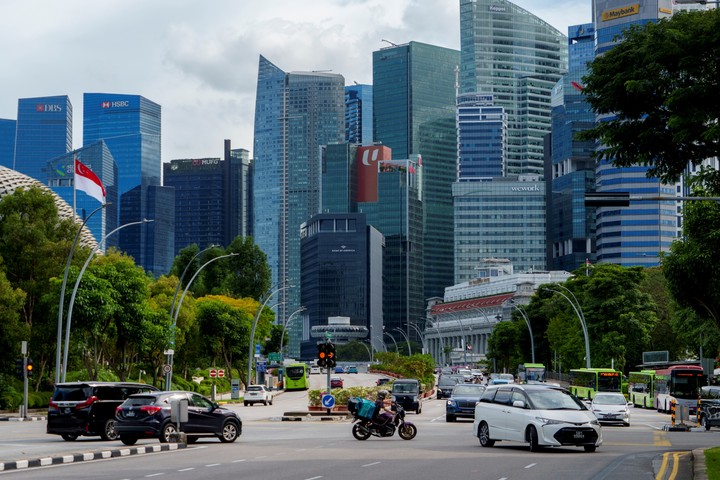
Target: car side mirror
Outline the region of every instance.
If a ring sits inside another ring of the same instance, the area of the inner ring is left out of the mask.
[[[214,410],[219,408],[219,404],[215,402],[213,402],[209,410],[210,412],[214,411]]]
[[[524,410],[525,406],[525,402],[521,400],[515,400],[512,405],[514,406],[512,407],[523,408]]]

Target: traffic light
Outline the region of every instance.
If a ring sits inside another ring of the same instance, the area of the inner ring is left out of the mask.
[[[328,368],[334,368],[336,365],[336,355],[335,344],[331,343],[326,343],[326,359],[327,357],[326,363]]]
[[[20,379],[24,379],[24,360],[21,356],[20,358],[16,358],[16,376]]]
[[[318,352],[317,357],[317,365],[320,367],[326,367],[327,365],[327,344],[323,343],[321,343],[317,345]]]
[[[32,359],[28,357],[27,360],[25,368],[26,373],[28,378],[31,378],[33,375],[33,363]]]

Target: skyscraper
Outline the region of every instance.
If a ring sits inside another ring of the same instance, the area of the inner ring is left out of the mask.
[[[393,159],[408,159],[416,155],[423,168],[422,184],[418,186],[423,208],[422,239],[424,274],[423,298],[442,296],[445,288],[453,284],[453,221],[452,184],[455,179],[457,155],[457,138],[455,121],[456,73],[460,60],[460,53],[456,50],[415,42],[402,45],[396,45],[373,52],[373,90],[374,140],[392,149]]]
[[[66,154],[72,150],[72,106],[68,96],[51,96],[47,97],[26,98],[18,100],[18,115],[15,148],[15,162],[12,168],[41,182],[46,185],[48,181],[48,161],[56,157]]]
[[[678,233],[679,217],[676,201],[632,201],[628,207],[598,207],[596,213],[597,249],[597,261],[629,266],[638,265],[645,266],[659,265],[659,252],[667,251]],[[622,31],[634,25],[641,25],[670,17],[673,11],[671,0],[654,0],[631,5],[619,0],[595,0],[593,6],[593,17],[596,31],[595,56],[600,55],[610,50],[620,40]],[[680,188],[678,184],[662,184],[657,178],[647,177],[648,167],[639,165],[625,168],[616,167],[607,161],[602,161],[596,167],[596,187],[598,192],[628,192],[632,195],[653,195],[676,196]],[[597,118],[600,122],[612,119],[610,115]]]
[[[462,46],[459,79],[461,93],[481,93],[494,95],[494,105],[504,107],[508,118],[508,153],[506,175],[513,176],[525,173],[543,175],[543,136],[550,131],[550,104],[551,90],[567,68],[567,49],[565,36],[543,20],[507,0],[460,0],[460,30]]]
[[[17,126],[17,121],[9,119],[0,119],[0,166],[4,166],[12,169],[14,168],[15,150],[15,141]]]
[[[345,135],[344,79],[342,75],[319,72],[285,72],[260,55],[257,86],[254,134],[253,186],[254,190],[254,238],[267,257],[272,274],[272,284],[278,288],[289,287],[279,291],[272,301],[277,303],[278,320],[282,322],[300,306],[300,226],[320,211],[320,146],[343,142]],[[290,353],[299,351],[299,338],[293,337],[289,341]]]
[[[366,145],[372,144],[373,140],[373,85],[366,85],[357,84],[345,87],[345,141],[348,143]]]
[[[161,106],[139,95],[100,93],[85,93],[83,109],[83,145],[103,140],[117,163],[120,224],[145,219],[153,219],[152,223],[127,227],[119,232],[119,248],[133,256],[137,264],[157,275],[168,273],[172,264],[174,247],[170,249],[149,243],[151,238],[164,241],[173,240],[174,222],[174,207],[168,210],[167,206],[149,204],[150,201],[168,201],[162,194],[154,195],[149,188],[161,188]],[[171,214],[172,218],[158,218],[159,214]],[[162,229],[172,227],[168,232]]]
[[[493,95],[471,94],[461,94],[457,99],[458,160],[457,167],[457,181],[484,181],[503,176],[507,153],[507,122],[504,109],[493,105]]]

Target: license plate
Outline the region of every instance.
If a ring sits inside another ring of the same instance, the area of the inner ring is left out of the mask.
[[[65,408],[64,411],[64,413],[69,414],[71,411],[71,409],[69,408]]]
[[[576,433],[575,431],[574,438],[577,439],[583,439],[584,437],[584,433],[581,431],[577,431]]]
[[[134,417],[136,415],[135,411],[131,410],[127,412],[126,416],[129,417]]]

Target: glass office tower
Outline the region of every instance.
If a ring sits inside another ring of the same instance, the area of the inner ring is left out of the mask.
[[[373,85],[365,85],[357,84],[345,87],[345,142],[354,144],[369,145],[373,143]]]
[[[174,226],[170,231],[159,230],[174,222],[174,207],[171,218],[157,218],[149,213],[158,214],[169,211],[161,205],[154,205],[149,202],[159,200],[162,196],[148,197],[149,187],[161,187],[161,106],[139,95],[100,93],[85,93],[83,109],[83,145],[101,140],[105,142],[117,163],[120,224],[145,219],[152,219],[153,223],[127,227],[119,232],[119,248],[133,256],[137,264],[157,275],[168,273],[173,261],[173,250],[147,243],[151,239],[173,239]]]
[[[4,166],[8,168],[14,169],[15,147],[15,141],[17,125],[17,121],[8,119],[0,119],[0,166]]]
[[[457,156],[456,111],[456,73],[460,60],[460,51],[416,42],[389,47],[373,52],[373,91],[374,141],[391,148],[393,159],[406,159],[416,155],[423,168],[422,202],[424,215],[423,220],[424,279],[423,298],[442,296],[445,288],[453,284],[453,215],[452,184],[455,180]]]
[[[504,171],[507,153],[507,121],[503,107],[493,106],[493,95],[473,94],[462,94],[457,97],[458,160],[457,165],[457,181],[486,181],[496,177],[504,176]]]
[[[18,112],[14,169],[47,185],[48,181],[48,161],[56,157],[66,154],[72,150],[72,106],[68,96],[51,96],[47,97],[26,98],[18,100]]]
[[[260,55],[257,86],[254,134],[253,184],[254,192],[254,237],[257,244],[265,253],[272,273],[272,284],[291,286],[278,292],[271,303],[280,302],[276,308],[278,322],[284,322],[300,305],[300,226],[320,211],[320,146],[343,142],[345,133],[344,79],[342,75],[319,72],[284,72]],[[299,337],[291,335],[289,346],[290,355],[299,353]]]
[[[655,266],[659,264],[659,253],[668,251],[673,240],[677,238],[680,220],[677,201],[632,201],[628,207],[597,207],[596,212],[597,260],[627,266]],[[619,0],[595,0],[593,7],[593,16],[596,32],[596,45],[595,56],[611,50],[619,40],[623,30],[634,25],[641,25],[670,17],[672,13],[672,0],[653,0],[631,5]],[[603,161],[596,167],[596,188],[598,192],[628,192],[633,195],[675,196],[681,190],[679,184],[663,184],[657,178],[647,177],[648,167],[639,165],[623,168],[614,167],[611,162]],[[612,116],[598,117],[596,121],[605,121]]]
[[[461,93],[481,92],[494,95],[494,105],[504,107],[508,117],[508,154],[506,175],[515,176],[525,173],[543,175],[543,138],[550,130],[550,106],[551,90],[567,69],[567,41],[565,36],[543,20],[507,0],[460,0],[460,30],[462,46],[459,79]]]
[[[569,72],[556,85],[553,96],[551,148],[547,153],[550,160],[545,177],[549,194],[548,199],[548,269],[572,271],[588,261],[595,262],[595,230],[594,209],[584,207],[584,193],[595,191],[595,162],[592,156],[595,149],[595,142],[575,140],[575,134],[595,126],[595,115],[582,94],[582,79],[587,73],[587,63],[593,61],[595,29],[592,23],[568,27]]]

